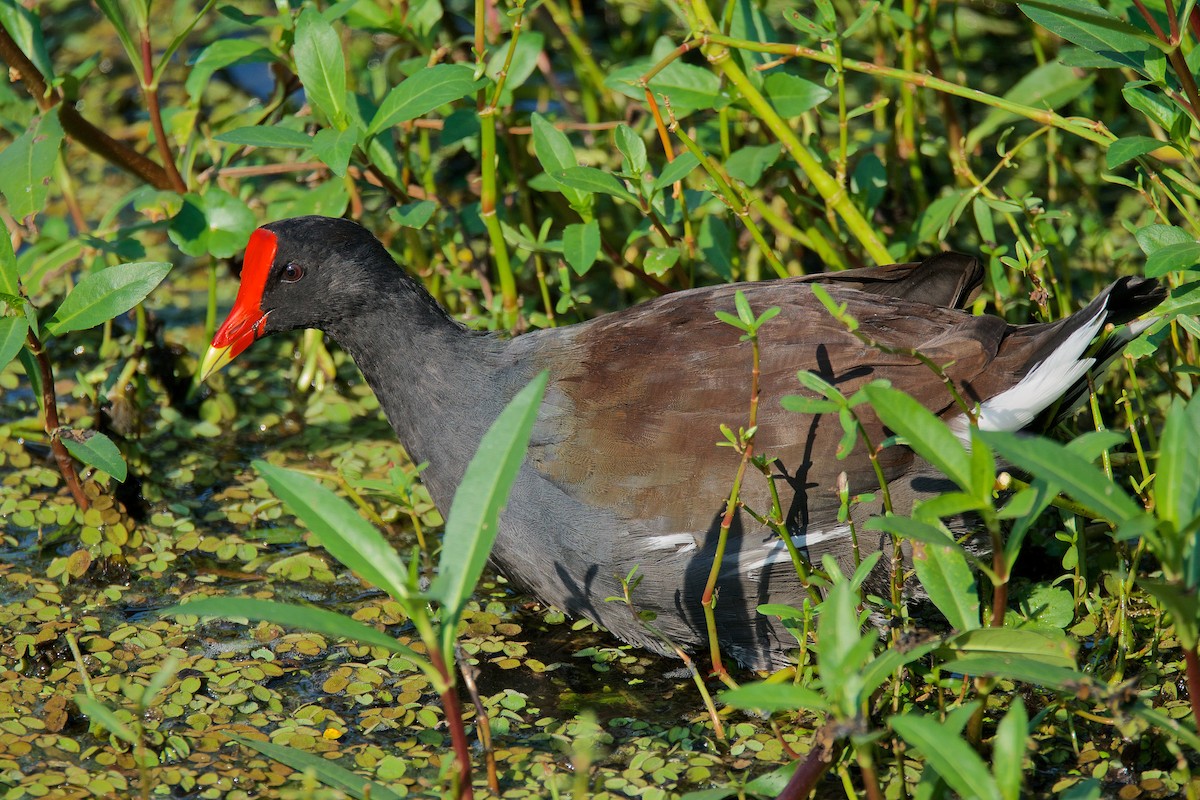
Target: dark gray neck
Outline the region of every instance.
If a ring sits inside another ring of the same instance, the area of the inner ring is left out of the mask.
[[[442,514],[448,513],[450,501],[483,434],[510,396],[499,356],[505,342],[488,335],[471,332],[449,318],[420,285],[396,269],[397,286],[379,288],[365,305],[343,319],[322,326],[352,357],[379,400],[387,418],[414,463],[430,463],[421,477]]]

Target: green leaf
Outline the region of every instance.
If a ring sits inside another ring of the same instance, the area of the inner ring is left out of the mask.
[[[92,432],[85,433],[72,431],[61,436],[61,441],[71,455],[88,465],[106,472],[119,482],[124,482],[127,476],[127,465],[117,446],[104,433]]]
[[[629,126],[622,123],[616,128],[616,144],[624,159],[626,170],[635,175],[639,175],[647,169],[648,164],[645,143]]]
[[[29,328],[25,317],[0,317],[0,370],[4,369],[16,356],[24,344]]]
[[[691,173],[700,163],[696,156],[689,151],[686,151],[677,155],[674,160],[666,164],[659,176],[654,180],[653,187],[654,193],[681,180]]]
[[[182,616],[193,615],[199,617],[240,618],[269,622],[286,627],[299,629],[338,639],[347,639],[402,655],[424,671],[433,671],[426,658],[386,633],[342,614],[320,608],[245,597],[230,597],[224,596],[193,600],[166,608],[155,613],[164,616]]]
[[[314,109],[318,110],[339,130],[344,128],[348,120],[346,102],[346,68],[344,56],[338,34],[314,7],[307,5],[297,20],[293,52],[299,77],[304,87],[307,100]]]
[[[184,254],[196,257],[208,255],[218,258],[229,258],[244,249],[257,225],[254,215],[242,200],[220,189],[210,187],[203,196],[190,193],[184,196],[184,201],[179,211],[169,222],[168,235]]]
[[[274,56],[262,42],[249,38],[225,38],[209,44],[195,59],[190,67],[185,84],[189,96],[194,100],[200,97],[214,73],[229,66],[273,61]]]
[[[733,237],[728,224],[724,219],[713,215],[706,215],[701,224],[698,241],[703,261],[710,267],[725,281],[733,281],[733,266],[734,244]]]
[[[114,712],[105,705],[82,693],[77,693],[74,697],[74,701],[82,713],[99,724],[115,736],[128,744],[136,746],[141,742],[136,732],[119,719]]]
[[[728,103],[728,99],[722,96],[720,78],[712,71],[675,60],[649,81],[649,87],[661,107],[661,95],[667,96],[677,120],[699,109],[718,109]],[[638,82],[651,65],[648,61],[616,69],[605,80],[606,87],[640,102],[645,102],[645,92]]]
[[[593,219],[585,223],[568,225],[564,230],[563,237],[563,253],[564,257],[575,273],[582,276],[587,272],[594,263],[599,255],[601,248],[601,238],[599,225],[597,221]]]
[[[863,682],[862,691],[864,695],[871,695],[891,675],[898,669],[903,666],[923,658],[941,645],[941,639],[932,640],[904,649],[893,647],[889,648],[866,665],[860,673]]]
[[[1109,170],[1113,170],[1127,162],[1163,147],[1172,146],[1168,143],[1151,137],[1141,136],[1133,136],[1119,139],[1111,143],[1106,153],[1106,165]]]
[[[780,404],[784,409],[792,412],[812,415],[838,412],[839,406],[832,401],[819,399],[798,395],[787,395],[780,399]]]
[[[1177,396],[1173,402],[1161,434],[1154,489],[1158,517],[1171,523],[1178,532],[1183,531],[1200,513],[1200,403],[1200,397],[1194,397],[1186,404]],[[0,366],[5,362],[0,358]]]
[[[680,254],[678,248],[662,247],[650,247],[643,260],[642,267],[647,274],[657,277],[665,275],[677,262]]]
[[[1000,792],[994,779],[982,759],[965,739],[955,731],[949,731],[934,719],[914,713],[894,716],[888,719],[889,725],[907,742],[921,753],[929,766],[933,767],[952,789],[964,798],[980,798],[984,800],[1001,800]]]
[[[1139,579],[1138,584],[1158,602],[1168,613],[1174,625],[1175,632],[1181,646],[1187,649],[1195,649],[1200,639],[1200,598],[1195,591],[1187,589],[1181,585],[1148,579]]]
[[[501,109],[512,105],[514,91],[520,88],[533,73],[537,66],[537,62],[544,49],[544,36],[541,32],[525,30],[518,38],[508,70],[501,96],[497,104]],[[498,81],[500,71],[504,68],[505,62],[508,58],[511,42],[504,42],[496,47],[489,61],[485,74],[494,82]]]
[[[312,151],[315,156],[329,167],[335,176],[344,177],[354,148],[357,142],[358,128],[356,123],[352,123],[342,131],[331,128],[326,128],[317,132],[312,141]]]
[[[422,200],[400,206],[389,210],[388,217],[394,222],[402,226],[417,229],[423,228],[430,221],[438,206],[433,200]]]
[[[910,396],[896,389],[875,385],[864,388],[865,392],[881,421],[894,432],[904,437],[909,447],[970,494],[979,494],[974,490],[970,460],[961,442],[945,423]]]
[[[980,627],[980,605],[974,576],[962,551],[956,547],[924,543],[917,543],[913,556],[916,573],[929,598],[957,631],[970,630]]]
[[[51,112],[31,121],[23,133],[0,151],[0,191],[7,200],[10,214],[19,222],[27,217],[44,211],[51,177],[58,155],[64,133],[56,113]]]
[[[381,533],[360,516],[350,504],[316,481],[302,474],[256,460],[252,465],[263,477],[272,491],[299,520],[307,527],[330,554],[373,586],[383,590],[399,601],[406,600],[414,595],[407,566]]]
[[[1200,242],[1192,241],[1167,245],[1157,250],[1146,259],[1145,273],[1147,277],[1161,277],[1171,272],[1191,269],[1200,263]]]
[[[735,708],[763,711],[769,713],[780,711],[793,710],[827,711],[830,705],[818,692],[793,683],[779,683],[757,682],[743,685],[735,689],[723,692],[720,697],[723,703]]]
[[[1087,50],[1145,75],[1145,55],[1148,44],[1158,44],[1154,38],[1118,18],[1099,6],[1079,0],[1026,0],[1017,4],[1031,20],[1064,39]]]
[[[1030,732],[1028,728],[1028,717],[1023,703],[1019,696],[1012,700],[1007,713],[997,726],[992,748],[992,762],[994,775],[1003,800],[1020,800],[1023,777],[1023,764]]]
[[[345,768],[321,755],[270,742],[254,740],[226,732],[225,736],[243,746],[252,749],[301,773],[312,773],[325,786],[343,792],[356,800],[399,800],[401,796],[382,784]]]
[[[438,573],[428,593],[442,604],[444,613],[442,627],[444,636],[453,637],[458,617],[474,589],[489,556],[498,531],[500,514],[521,466],[548,381],[548,373],[542,372],[515,396],[488,429],[468,467],[453,500],[446,524]]]
[[[1071,667],[1050,664],[1012,653],[1006,654],[991,654],[969,655],[946,661],[939,665],[943,673],[956,673],[978,677],[995,677],[1024,682],[1072,694],[1089,680],[1088,676]]]
[[[43,386],[40,369],[35,357],[28,348],[23,348],[18,351],[17,356],[29,382],[34,396],[37,400],[40,411],[45,414]]]
[[[775,72],[766,78],[764,87],[771,102],[781,117],[788,118],[798,116],[813,109],[831,96],[831,92],[824,87],[799,77],[781,72]]]
[[[96,4],[115,29],[131,64],[140,64],[140,52],[135,44],[120,4],[117,0],[96,0]]]
[[[1003,99],[1015,103],[1041,109],[1055,110],[1068,103],[1089,88],[1096,78],[1094,73],[1080,77],[1076,70],[1052,59],[1032,70],[1003,95]],[[980,124],[968,133],[967,150],[973,150],[979,142],[1002,127],[1024,118],[1012,112],[997,108],[990,108]]]
[[[0,232],[0,295],[7,295],[13,297],[20,297],[20,274],[15,254],[12,247],[11,239],[6,232]]]
[[[52,60],[46,47],[41,20],[35,12],[15,0],[0,0],[0,23],[49,84],[55,77]]]
[[[740,181],[747,185],[753,187],[758,183],[765,171],[777,161],[782,152],[782,145],[778,143],[768,145],[743,147],[732,153],[725,163],[726,170],[730,177]]]
[[[1021,659],[1070,670],[1075,670],[1075,643],[1063,633],[1041,630],[987,627],[968,631],[955,636],[948,644],[948,648],[961,658],[972,657],[999,657]]]
[[[1113,523],[1123,522],[1141,514],[1141,509],[1120,488],[1086,459],[1057,443],[1041,437],[1020,436],[1004,431],[981,431],[980,435],[989,445],[1011,463],[1023,470],[1061,486],[1066,493]]]
[[[213,136],[216,141],[239,145],[266,148],[306,149],[313,145],[313,137],[303,132],[279,125],[263,125],[242,127]]]
[[[384,100],[370,123],[367,133],[373,135],[386,128],[415,119],[431,112],[439,107],[470,94],[482,85],[482,81],[476,81],[472,67],[461,64],[440,64],[420,70],[392,89]]]
[[[582,191],[565,184],[555,176],[559,173],[578,164],[578,159],[566,134],[556,128],[540,114],[534,113],[531,118],[535,154],[544,171],[557,185],[572,207],[589,219],[593,198],[590,192]]]
[[[173,265],[163,262],[140,262],[119,265],[86,275],[68,295],[45,326],[45,330],[52,335],[58,336],[69,332],[88,329],[97,326],[126,312],[142,301],[165,277]]]
[[[600,193],[607,194],[640,206],[638,199],[613,175],[591,167],[576,166],[552,173],[556,181],[589,194]]]
[[[1195,238],[1179,227],[1161,224],[1151,224],[1138,229],[1135,234],[1139,246],[1148,257],[1157,251],[1169,245],[1196,242]]]

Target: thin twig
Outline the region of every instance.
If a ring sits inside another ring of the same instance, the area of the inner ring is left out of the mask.
[[[28,330],[26,343],[38,364],[41,377],[44,414],[44,428],[49,438],[52,451],[60,472],[78,507],[83,511],[88,510],[90,504],[77,475],[72,458],[60,439],[60,425],[52,367],[42,342],[33,331]]]

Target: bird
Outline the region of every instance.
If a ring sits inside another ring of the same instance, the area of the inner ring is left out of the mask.
[[[855,517],[839,521],[839,475],[852,495],[878,490],[877,477],[863,446],[840,461],[835,455],[843,432],[836,414],[807,415],[783,409],[781,397],[806,393],[795,376],[808,369],[848,395],[869,381],[884,378],[963,431],[963,415],[938,374],[912,352],[935,362],[976,409],[980,429],[1019,430],[1086,392],[1088,376],[1148,323],[1142,320],[1088,351],[1104,327],[1133,322],[1166,297],[1158,281],[1121,277],[1078,312],[1052,323],[1020,325],[965,310],[982,285],[983,269],[974,257],[944,252],[919,262],[677,291],[579,323],[507,336],[469,329],[452,317],[368,230],[349,220],[309,216],[266,223],[249,237],[235,303],[200,364],[202,379],[222,368],[263,335],[305,328],[320,329],[349,354],[378,398],[385,416],[414,463],[428,463],[420,478],[444,514],[484,433],[509,401],[542,370],[550,376],[524,461],[503,511],[490,563],[515,586],[570,615],[589,619],[624,641],[667,655],[709,647],[702,599],[730,489],[741,457],[733,448],[717,446],[722,424],[734,430],[747,423],[753,346],[715,312],[734,312],[738,290],[756,313],[780,308],[758,333],[761,358],[755,452],[768,457],[792,543],[816,565],[828,553],[845,565],[851,555],[850,524],[880,512],[877,503],[855,505]],[[746,477],[719,571],[714,612],[721,651],[752,670],[788,665],[797,641],[777,618],[757,612],[762,603],[800,604],[806,595],[781,536],[745,511],[771,508],[768,478]],[[947,485],[906,446],[880,450],[881,464],[897,514]],[[858,323],[858,336],[831,315],[812,289],[816,283]],[[874,443],[889,433],[867,405],[859,414]],[[859,544],[865,554],[885,546],[884,533],[864,533],[859,523]],[[640,578],[627,603],[611,602],[634,569]]]

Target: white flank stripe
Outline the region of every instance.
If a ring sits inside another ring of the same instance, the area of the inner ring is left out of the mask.
[[[744,563],[738,563],[735,567],[736,572],[743,573],[757,573],[773,564],[780,562],[790,562],[790,556],[784,542],[777,538],[773,538],[761,548],[762,555]],[[814,531],[810,533],[793,535],[791,540],[798,549],[803,549],[830,540],[848,537],[850,530],[849,525],[839,525],[827,531]]]

